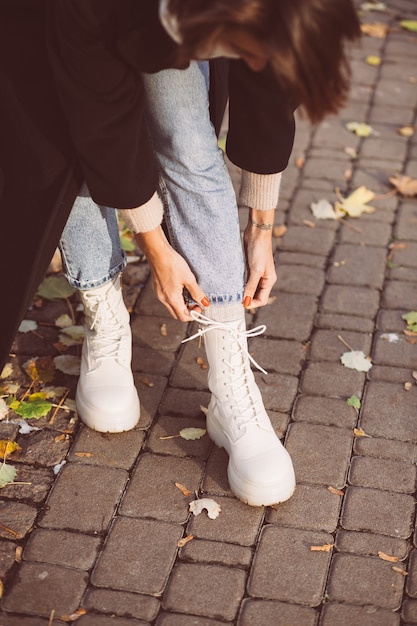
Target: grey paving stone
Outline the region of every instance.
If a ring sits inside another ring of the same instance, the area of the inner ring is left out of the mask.
[[[326,257],[314,254],[294,252],[288,251],[279,251],[276,255],[276,262],[277,260],[278,269],[281,264],[286,265],[304,265],[310,267],[321,269],[324,269],[326,264]]]
[[[401,203],[398,213],[398,218],[394,230],[395,237],[401,240],[417,241],[417,208],[414,202],[406,201]]]
[[[331,230],[324,228],[320,228],[312,229],[305,226],[300,226],[292,225],[287,231],[283,237],[280,249],[285,250],[298,251],[303,253],[316,254],[326,256],[330,253],[334,243],[335,235]]]
[[[273,337],[300,341],[304,341],[308,339],[310,335],[317,309],[317,305],[315,297],[307,295],[297,294],[281,294],[273,304],[262,308],[257,315],[257,323],[267,325],[266,335]]]
[[[19,616],[8,614],[4,612],[0,612],[0,622],[2,626],[50,626],[50,620],[46,618],[36,617],[24,617],[21,613]],[[52,625],[55,626],[55,624]]]
[[[371,332],[374,330],[374,322],[370,319],[348,315],[327,313],[317,315],[315,325],[319,328],[338,330],[345,330],[356,331],[364,333]]]
[[[408,542],[402,539],[360,531],[347,531],[342,529],[337,531],[336,536],[335,544],[338,551],[366,556],[378,556],[378,552],[382,552],[388,555],[394,556],[403,561],[408,556],[409,548]]]
[[[372,342],[372,336],[370,333],[366,334],[349,331],[344,331],[342,335],[339,331],[330,330],[316,330],[313,335],[309,355],[310,361],[333,361],[340,362],[341,357],[348,349],[341,339],[342,339],[355,350],[362,350],[366,355],[370,354]]]
[[[411,267],[396,265],[395,261],[390,265],[387,277],[388,279],[394,281],[401,281],[405,282],[414,283],[415,279],[415,268]]]
[[[206,423],[205,417],[201,411],[201,416],[199,419],[195,418],[170,417],[164,416],[158,417],[151,428],[146,443],[146,449],[153,453],[185,457],[198,457],[206,460],[213,445],[207,434],[196,440],[187,440],[178,435],[183,428],[197,428],[206,429]]]
[[[95,586],[149,595],[159,596],[163,592],[177,553],[177,543],[183,533],[181,525],[152,520],[145,520],[122,517],[117,517],[107,539],[106,543],[91,577],[91,581]]]
[[[403,493],[414,493],[416,487],[417,469],[414,464],[396,460],[382,459],[366,456],[357,456],[352,458],[348,479],[351,485],[367,487]]]
[[[147,622],[140,620],[110,616],[93,614],[87,615],[81,617],[78,622],[79,626],[150,626],[149,622]]]
[[[293,421],[307,422],[345,428],[352,428],[356,425],[357,419],[357,411],[352,407],[348,406],[345,400],[334,398],[329,398],[318,396],[302,395],[297,397],[292,417]]]
[[[0,542],[0,578],[3,579],[11,568],[15,562],[15,558],[17,546],[14,542],[5,540]]]
[[[378,123],[393,127],[392,130],[400,126],[412,124],[413,118],[413,109],[410,107],[399,107],[386,105],[384,106],[376,107],[371,109],[369,118],[369,122],[374,128]]]
[[[318,615],[315,610],[308,607],[299,606],[270,600],[257,600],[248,598],[243,601],[241,611],[237,622],[237,626],[264,626],[268,625],[281,626],[316,626]]]
[[[383,291],[382,306],[387,308],[398,309],[404,309],[404,313],[409,311],[417,309],[417,294],[415,289],[411,289],[407,282],[396,281],[387,281]]]
[[[50,530],[42,529],[35,529],[30,536],[27,544],[24,549],[23,558],[26,561],[37,561],[70,567],[82,570],[89,570],[93,565],[97,557],[101,542],[99,538],[78,533],[74,533],[58,530]]]
[[[367,387],[362,407],[360,425],[368,435],[390,439],[397,439],[417,443],[417,423],[415,417],[415,408],[417,404],[417,388],[413,388],[409,391],[405,391],[403,386],[386,382],[370,382]]]
[[[405,159],[407,148],[407,143],[405,139],[397,135],[397,140],[388,142],[386,139],[379,137],[374,137],[371,135],[363,145],[361,148],[361,156],[362,156],[374,159],[390,159],[402,161]],[[379,84],[376,93],[376,98],[378,99],[383,97],[382,92],[380,88],[381,84]]]
[[[142,619],[151,622],[156,618],[160,607],[160,603],[158,599],[154,597],[107,589],[89,589],[83,601],[83,605],[88,611],[92,610],[103,613],[107,613],[119,616],[132,617],[138,619]]]
[[[141,374],[134,373],[134,379],[140,400],[140,418],[138,428],[142,430],[149,427],[158,409],[160,403],[162,400],[168,380],[164,377],[155,375],[146,375],[146,383],[145,383]],[[149,380],[153,384],[149,387]]]
[[[138,349],[142,347],[171,352],[175,352],[181,345],[181,341],[185,338],[187,327],[184,323],[170,317],[151,315],[148,314],[134,319],[131,324],[132,334],[133,349]]]
[[[208,392],[188,390],[186,391],[174,388],[168,388],[163,397],[159,409],[159,413],[163,415],[172,415],[186,416],[194,418],[201,418],[201,406],[208,407],[210,399],[210,395]]]
[[[321,305],[321,312],[326,313],[332,313],[362,316],[369,319],[373,319],[378,311],[379,303],[379,293],[377,290],[363,287],[357,287],[338,285],[329,285],[325,290]]]
[[[399,573],[392,570],[392,563],[373,557],[368,557],[346,554],[335,554],[330,568],[329,579],[326,592],[330,602],[336,602],[369,605],[386,609],[396,610],[400,607],[401,603],[405,577]],[[402,567],[397,562],[396,566]]]
[[[200,615],[206,617],[231,621],[235,618],[245,591],[246,574],[243,570],[215,565],[180,563],[174,568],[162,601],[163,608],[168,611],[173,611],[190,615]]]
[[[357,148],[359,144],[359,138],[344,127],[338,119],[329,118],[320,123],[317,130],[314,135],[312,145],[317,148],[330,147],[335,150],[343,151],[346,146],[350,146]],[[369,99],[369,90],[365,95],[365,99]]]
[[[207,359],[203,343],[199,346],[200,341],[196,340],[187,343],[182,347],[180,356],[176,363],[170,378],[170,384],[176,387],[205,390],[207,389],[207,382],[208,368]],[[203,361],[201,366],[197,359]]]
[[[369,380],[374,382],[377,381],[385,381],[391,383],[399,383],[404,386],[405,382],[409,382],[413,385],[415,384],[415,380],[412,376],[412,371],[408,369],[391,366],[374,365],[368,374]]]
[[[331,533],[335,531],[337,527],[339,514],[341,506],[341,497],[330,492],[327,487],[312,485],[298,484],[293,496],[289,500],[278,505],[266,508],[266,521],[271,524],[314,531],[325,531]]]
[[[345,485],[353,439],[353,433],[349,430],[298,422],[291,424],[286,440],[286,447],[292,458],[297,481],[336,487],[340,489]]]
[[[223,626],[224,622],[203,617],[195,616],[188,616],[183,614],[165,613],[161,613],[158,617],[156,624],[156,626]]]
[[[302,343],[284,339],[273,339],[268,337],[252,339],[249,346],[250,353],[261,366],[268,372],[275,372],[287,374],[298,375],[307,357],[306,350]]]
[[[417,600],[411,599],[404,599],[402,606],[401,616],[403,620],[409,624],[413,624],[417,623]]]
[[[372,287],[377,289],[381,289],[384,283],[386,263],[386,249],[377,247],[366,247],[349,244],[340,244],[337,248],[332,258],[332,265],[329,267],[326,278],[329,284],[333,284]]]
[[[413,241],[403,241],[401,247],[399,246],[395,251],[393,259],[394,263],[403,266],[415,269],[417,266],[417,262],[416,258],[417,254],[417,242]]]
[[[320,269],[313,267],[309,267],[301,265],[285,265],[281,263],[277,268],[277,282],[274,288],[280,292],[305,294],[320,295],[324,284],[324,272]]]
[[[195,538],[187,543],[180,549],[179,556],[184,561],[198,563],[208,563],[233,567],[238,567],[246,569],[250,566],[252,559],[252,548],[218,541],[216,541]]]
[[[406,539],[411,535],[414,507],[414,500],[412,496],[369,488],[357,487],[347,487],[340,524],[345,530],[365,531]]]
[[[356,606],[329,602],[324,605],[319,624],[322,626],[351,626],[355,624],[366,626],[399,626],[400,622],[399,615],[387,610],[381,609],[377,609],[373,606]]]
[[[335,181],[344,180],[344,173],[346,169],[346,166],[344,162],[339,160],[320,158],[318,157],[314,159],[308,159],[304,165],[303,170],[304,176],[308,178],[328,180],[332,185]]]
[[[269,411],[286,412],[291,410],[298,388],[298,378],[289,375],[269,373],[268,375],[255,373],[255,379],[261,392],[265,408]]]
[[[27,533],[31,530],[37,515],[37,509],[32,506],[22,503],[10,501],[0,502],[0,517],[1,521],[0,530],[0,537],[7,539],[13,538],[14,539],[21,539],[25,537]]]
[[[377,320],[377,328],[382,332],[395,332],[402,333],[406,327],[406,322],[401,316],[408,311],[404,310],[392,310],[381,308],[378,313]]]
[[[59,463],[65,458],[70,446],[70,441],[65,439],[57,441],[57,433],[53,431],[42,428],[42,430],[34,431],[27,435],[18,438],[18,442],[22,449],[19,453],[19,460],[27,464],[52,468]],[[40,428],[40,424],[37,419],[35,424],[31,424]]]
[[[187,534],[191,534],[197,538],[215,541],[220,541],[229,543],[233,543],[244,546],[250,546],[255,544],[264,515],[263,507],[249,507],[235,498],[217,497],[216,502],[221,506],[221,514],[214,520],[210,519],[204,512],[197,516],[192,515],[187,525]]]
[[[262,531],[258,545],[248,583],[248,592],[251,596],[311,606],[317,606],[321,604],[331,553],[322,551],[312,551],[310,546],[322,546],[328,544],[333,544],[333,538],[330,534],[283,528],[272,526],[266,526]],[[271,554],[276,554],[280,557],[271,559]]]
[[[162,456],[147,453],[142,455],[128,485],[126,493],[120,506],[120,510],[123,515],[135,517],[145,517],[174,522],[183,523],[187,520],[189,513],[189,502],[194,499],[193,495],[187,497],[175,486],[176,482],[182,484],[193,494],[199,487],[203,473],[203,464],[199,459]]]
[[[41,504],[46,497],[52,485],[54,479],[53,470],[16,463],[14,465],[17,470],[15,482],[8,484],[2,488],[1,496],[6,500],[12,499],[18,501],[31,502],[35,504]],[[9,459],[14,462],[14,458]]]
[[[132,352],[132,372],[140,372],[145,375],[154,374],[158,374],[164,376],[168,376],[173,368],[175,361],[175,354],[176,353],[142,347],[134,348]]]
[[[102,532],[110,522],[128,479],[128,473],[120,469],[75,464],[71,463],[64,466],[55,483],[47,503],[47,507],[39,522],[39,526],[58,529],[72,529],[84,532]]]
[[[373,456],[378,458],[396,460],[417,464],[417,447],[412,443],[390,439],[371,437],[356,437],[354,443],[354,450],[355,454]]]
[[[229,487],[227,477],[228,456],[225,450],[214,445],[213,447],[207,463],[202,485],[202,492],[211,496],[230,496],[234,497]]]
[[[352,369],[347,368],[340,363],[324,362],[309,362],[302,375],[300,387],[300,391],[308,395],[317,395],[329,397],[337,397],[348,398],[353,395],[361,397],[365,381],[365,374]]]
[[[413,549],[410,554],[408,569],[408,574],[406,584],[406,590],[408,595],[414,598],[417,598],[417,550]]]
[[[75,441],[70,450],[67,460],[86,464],[101,465],[111,467],[116,467],[128,470],[132,467],[141,449],[144,438],[144,432],[135,429],[128,432],[118,433],[101,433],[83,426],[78,433]]]
[[[52,611],[59,615],[74,613],[78,609],[88,581],[87,573],[50,564],[28,563],[22,563],[19,568],[19,575],[15,578],[2,600],[2,608],[7,611],[40,616],[49,618]]]
[[[363,246],[387,246],[391,238],[391,234],[392,230],[389,224],[377,222],[361,222],[360,225],[355,225],[355,229],[351,228],[350,224],[344,223],[341,228],[340,235],[340,239],[342,243],[346,243],[355,244]]]

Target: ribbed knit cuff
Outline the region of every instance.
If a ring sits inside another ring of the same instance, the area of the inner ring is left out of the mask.
[[[156,191],[149,201],[139,207],[131,209],[119,209],[119,212],[128,229],[134,234],[151,231],[158,227],[161,223],[163,218],[163,205],[161,200]]]
[[[248,207],[259,210],[268,210],[276,208],[278,203],[281,179],[282,173],[268,174],[258,174],[242,170],[242,175],[241,186],[239,194],[239,204]]]

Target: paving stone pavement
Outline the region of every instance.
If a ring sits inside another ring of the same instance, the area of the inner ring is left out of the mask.
[[[287,227],[275,240],[278,279],[269,305],[248,317],[249,325],[266,324],[266,334],[251,341],[251,352],[269,373],[256,375],[275,428],[293,457],[298,486],[291,500],[275,507],[250,508],[233,497],[226,481],[227,456],[206,437],[191,442],[178,436],[182,427],[205,427],[203,407],[209,402],[203,352],[196,342],[180,343],[193,330],[171,319],[153,295],[147,264],[143,259],[128,265],[124,273],[124,295],[132,315],[134,351],[133,366],[142,406],[141,424],[132,432],[115,435],[94,433],[79,423],[72,406],[77,376],[57,371],[51,385],[70,390],[67,398],[43,418],[27,420],[35,430],[25,434],[12,408],[0,423],[0,438],[16,441],[22,448],[6,459],[18,469],[15,482],[0,489],[0,577],[4,588],[0,608],[0,626],[52,626],[75,620],[78,626],[402,626],[417,624],[417,533],[415,512],[417,448],[417,339],[406,333],[405,313],[417,310],[417,199],[396,193],[388,178],[397,173],[417,178],[417,134],[403,137],[397,129],[407,125],[417,128],[417,34],[401,28],[400,19],[417,19],[416,0],[387,0],[386,10],[362,10],[361,22],[388,24],[386,37],[365,36],[351,52],[353,76],[351,95],[345,109],[314,128],[299,117],[294,150],[284,177],[275,225]],[[30,384],[24,365],[30,358],[79,354],[80,346],[64,348],[54,321],[69,309],[66,300],[37,301],[26,316],[39,322],[36,332],[18,333],[0,386],[3,397],[16,393],[19,399]],[[311,202],[336,201],[336,187],[344,197],[362,184],[375,192],[374,211],[356,219],[320,220],[313,217]],[[222,508],[217,520],[190,514],[189,503],[196,495],[214,498]],[[344,367],[339,358],[351,349],[365,352],[374,364],[367,373]],[[350,121],[369,123],[375,132],[362,138],[345,128]],[[351,395],[360,398],[360,409],[346,404]],[[228,163],[237,189],[240,172]],[[382,59],[378,66],[365,62],[369,55]],[[241,206],[240,216],[243,229],[248,210]],[[175,486],[176,481],[189,489],[187,497]],[[69,299],[79,320],[76,295]],[[177,543],[191,534],[194,538],[183,545]]]

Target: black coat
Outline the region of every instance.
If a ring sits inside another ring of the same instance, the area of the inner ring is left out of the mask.
[[[93,198],[99,204],[124,208],[139,206],[148,200],[156,189],[157,171],[144,120],[144,102],[141,74],[176,66],[176,45],[163,30],[158,18],[159,0],[0,0],[0,213],[1,217],[0,262],[2,289],[0,348],[0,368],[4,363],[18,326],[48,266],[81,183],[86,180]],[[212,61],[211,108],[213,122],[219,131],[227,96],[231,100],[227,152],[234,164],[249,171],[267,174],[285,170],[292,147],[294,124],[287,100],[269,70],[253,73],[242,61]]]

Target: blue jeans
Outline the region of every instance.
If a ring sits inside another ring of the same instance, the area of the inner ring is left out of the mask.
[[[239,226],[237,203],[232,183],[209,116],[208,101],[209,72],[207,62],[192,62],[187,70],[165,70],[156,74],[143,75],[148,102],[149,126],[156,157],[160,168],[160,193],[164,203],[164,214],[171,244],[187,261],[203,290],[213,304],[237,303],[242,301],[244,284],[244,259]],[[116,211],[112,208],[99,206],[94,203],[85,184],[75,202],[61,239],[60,246],[67,278],[72,285],[80,289],[89,289],[101,285],[119,273],[125,264],[125,258],[120,246]]]

